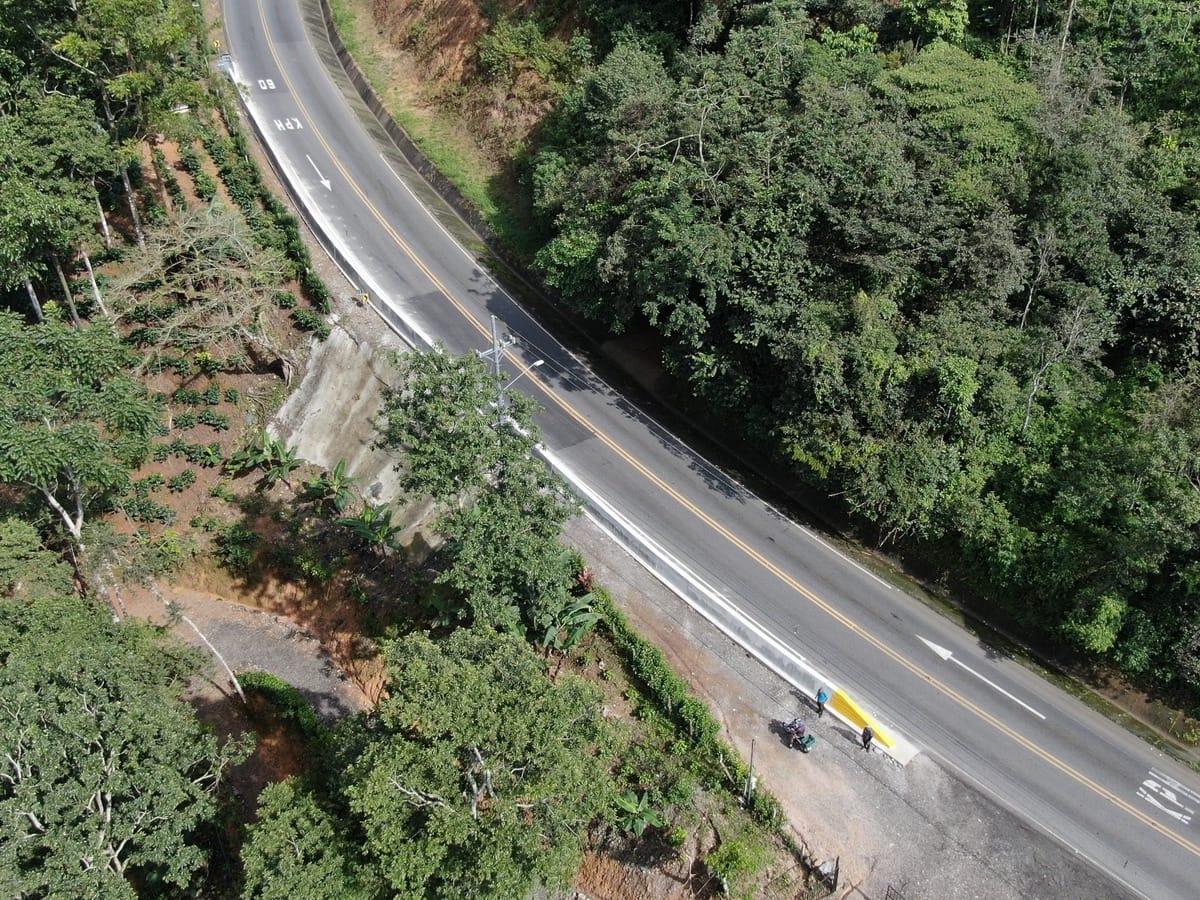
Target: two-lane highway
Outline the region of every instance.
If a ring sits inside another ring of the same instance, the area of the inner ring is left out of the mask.
[[[518,382],[546,408],[539,422],[549,458],[572,477],[612,529],[654,546],[656,570],[769,664],[804,686],[809,665],[864,704],[885,726],[941,759],[1004,804],[1079,852],[1131,890],[1152,898],[1195,898],[1200,863],[1200,779],[1022,668],[990,652],[967,634],[868,572],[777,512],[696,454],[605,384],[524,313],[452,236],[463,231],[444,207],[429,201],[431,193],[390,145],[335,63],[315,0],[224,0],[226,37],[249,111],[299,198],[377,300],[388,303],[423,340],[440,340],[456,353],[490,346],[489,317],[495,314],[517,341],[508,351],[513,375],[539,358],[547,361]]]

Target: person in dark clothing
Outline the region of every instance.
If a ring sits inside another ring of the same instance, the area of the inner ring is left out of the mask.
[[[874,735],[873,729],[868,725],[863,728],[861,737],[863,749],[869,752]]]
[[[806,723],[801,719],[798,718],[793,720],[786,725],[786,730],[789,737],[789,747],[794,747],[798,741],[802,740],[806,733]]]
[[[818,718],[822,717],[825,707],[825,705],[829,698],[829,695],[825,688],[821,688],[817,693],[816,698],[817,712]]]

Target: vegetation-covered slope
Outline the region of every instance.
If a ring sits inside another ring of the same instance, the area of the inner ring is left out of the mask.
[[[1200,256],[1196,98],[1200,32],[1187,3],[1090,0],[985,3],[960,0],[770,2],[618,5],[544,3],[500,13],[477,45],[476,79],[494,85],[498,71],[536,70],[549,42],[588,48],[590,64],[546,80],[560,84],[551,114],[509,158],[533,214],[534,262],[570,307],[606,330],[653,328],[666,341],[665,363],[696,395],[742,421],[745,433],[855,515],[881,543],[898,542],[949,572],[1004,618],[1087,659],[1109,661],[1168,685],[1200,685]],[[503,41],[519,25],[542,40]]]

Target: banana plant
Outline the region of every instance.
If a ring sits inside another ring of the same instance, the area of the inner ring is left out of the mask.
[[[395,536],[403,530],[403,525],[393,523],[393,509],[387,504],[375,505],[367,502],[357,515],[338,518],[335,523],[348,529],[366,545],[383,556],[390,550],[400,549]]]
[[[662,827],[666,824],[660,813],[650,806],[649,792],[635,793],[631,791],[615,798],[617,810],[616,823],[622,830],[640,837],[648,827]]]
[[[345,459],[339,459],[334,468],[307,482],[306,487],[309,497],[328,510],[340,515],[352,504],[356,496],[355,489],[355,479],[347,473]]]

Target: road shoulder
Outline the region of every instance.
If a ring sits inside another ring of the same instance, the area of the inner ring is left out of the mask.
[[[924,753],[902,768],[880,752],[864,753],[853,731],[829,715],[819,720],[793,689],[671,592],[591,521],[583,517],[569,524],[565,537],[583,555],[634,626],[665,653],[674,668],[711,707],[723,726],[725,739],[749,760],[753,741],[754,765],[760,784],[780,798],[795,838],[818,860],[840,860],[841,880],[837,896],[883,898],[890,886],[906,900],[1011,900],[1132,897],[1063,845],[1034,829]],[[769,727],[772,720],[804,715],[818,741],[809,755],[788,749]]]

